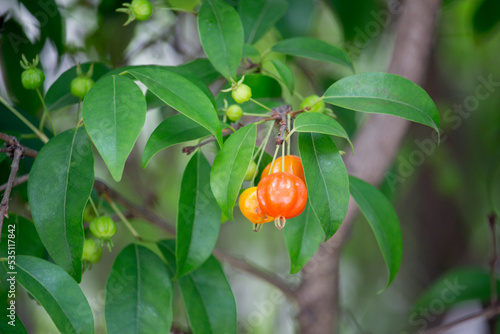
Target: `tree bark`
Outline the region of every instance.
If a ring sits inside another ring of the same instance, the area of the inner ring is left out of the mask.
[[[346,217],[341,227],[330,240],[322,244],[319,250],[304,269],[302,282],[297,291],[300,312],[298,316],[299,325],[303,334],[327,334],[338,333],[338,327],[341,309],[339,303],[339,269],[341,250],[349,236],[353,220],[359,211],[351,198]],[[429,58],[431,53],[437,14],[441,4],[441,0],[407,0],[404,5],[404,9],[398,23],[396,44],[388,72],[405,77],[422,86],[425,81]],[[374,185],[379,185],[388,167],[392,164],[409,125],[408,121],[393,116],[381,115],[372,115],[355,139],[354,144],[356,155],[346,154],[345,162],[349,173]]]

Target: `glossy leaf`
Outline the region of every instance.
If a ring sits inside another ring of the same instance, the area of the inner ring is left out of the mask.
[[[346,132],[342,126],[334,119],[324,114],[311,112],[307,113],[303,112],[296,119],[294,123],[294,131],[299,132],[310,132],[326,134],[344,138],[348,141],[352,148],[352,144]]]
[[[309,202],[303,214],[297,217],[287,220],[286,226],[283,231],[291,265],[290,274],[297,274],[309,260],[317,251],[325,235],[320,223],[314,212]]]
[[[184,77],[165,68],[140,67],[130,69],[128,72],[138,80],[142,82],[148,89],[164,102],[207,129],[215,136],[219,144],[222,145],[221,125],[215,108],[211,101],[201,89],[193,83]]]
[[[215,81],[220,75],[214,68],[208,59],[196,59],[192,61],[179,66],[177,67],[180,68],[185,69],[191,72],[200,78],[205,85],[209,85]]]
[[[229,219],[233,220],[233,209],[248,166],[251,160],[256,141],[256,136],[257,130],[255,124],[251,124],[243,127],[234,133],[227,139],[215,158],[210,176],[210,182],[213,193],[222,211]]]
[[[192,157],[187,166],[182,179],[179,200],[177,219],[177,241],[176,258],[177,272],[176,277],[180,277],[190,272],[200,266],[210,255],[216,243],[219,234],[221,215],[221,211],[212,193],[210,186],[210,176],[211,166],[201,152],[197,151]]]
[[[43,257],[45,253],[45,249],[40,239],[33,223],[27,219],[23,217],[10,213],[9,218],[5,218],[3,223],[0,242],[0,257],[7,257],[8,253],[7,245],[12,243],[11,238],[15,243],[15,251],[16,255],[29,255],[37,257]],[[15,237],[8,237],[11,235]]]
[[[169,333],[172,322],[172,288],[167,269],[161,258],[149,249],[139,245],[131,244],[122,250],[115,260],[106,283],[105,317],[108,334],[138,333]]]
[[[48,90],[45,96],[45,102],[49,111],[53,111],[79,102],[78,98],[71,95],[70,88],[70,84],[73,79],[77,77],[76,66],[73,66],[58,77]],[[105,65],[101,63],[94,63],[92,79],[96,81],[109,71],[109,68]],[[83,72],[87,73],[91,63],[83,63],[81,66]]]
[[[298,140],[298,146],[304,170],[310,204],[322,226],[327,240],[337,231],[344,219],[346,214],[349,201],[349,183],[346,168],[338,150],[333,141],[328,135],[309,133],[299,133]]]
[[[273,59],[271,61],[277,72],[282,82],[287,88],[289,92],[293,95],[294,89],[294,79],[293,74],[289,67],[284,63],[279,60]]]
[[[389,275],[388,281],[385,288],[389,286],[396,276],[399,270],[401,264],[403,247],[401,230],[399,220],[395,211],[392,205],[386,197],[375,187],[357,178],[350,176],[349,178],[351,195],[355,201],[368,222],[374,233],[378,244],[381,250]]]
[[[131,80],[122,76],[112,76],[105,78],[96,83],[86,96],[83,105],[83,118],[88,134],[101,155],[115,181],[120,182],[125,163],[145,123],[146,111],[146,103],[144,95],[138,86]]]
[[[252,90],[252,98],[256,99],[265,98],[281,98],[282,94],[281,86],[277,80],[269,76],[260,74],[253,74],[245,76],[244,83],[248,85]]]
[[[331,85],[325,93],[323,98],[325,102],[344,108],[362,112],[386,114],[398,116],[414,122],[420,123],[431,127],[439,133],[440,129],[440,125],[439,114],[436,106],[430,97],[422,88],[405,78],[393,74],[385,73],[363,73],[350,76],[340,80]]]
[[[222,0],[204,0],[200,8],[198,14],[198,29],[202,46],[208,58],[215,68],[227,79],[231,78],[236,78],[238,68],[241,60],[244,41],[244,36],[243,27],[238,13],[230,6]]]
[[[16,280],[45,309],[60,332],[71,334],[94,334],[94,326],[93,313],[85,296],[76,282],[64,271],[60,267],[45,260],[30,256],[19,255],[16,259],[16,267],[17,271]]]
[[[180,143],[205,137],[211,134],[209,131],[184,115],[174,115],[163,121],[152,133],[145,147],[142,159],[142,166],[145,167],[153,156],[161,150],[173,145]]]
[[[240,15],[244,30],[246,43],[251,44],[255,43],[269,31],[274,25],[285,13],[288,7],[287,1],[283,0],[242,0],[239,4],[238,11]]]
[[[237,315],[235,299],[230,286],[220,265],[214,257],[210,256],[208,260],[202,265],[191,273],[179,279],[179,284],[191,329],[194,334],[237,334]],[[158,243],[159,248],[167,261],[167,265],[170,271],[175,272],[175,240],[165,240]]]
[[[94,181],[94,161],[90,142],[83,128],[66,130],[50,140],[40,151],[31,170],[28,185],[28,193],[31,212],[39,237],[52,259],[72,276],[78,283],[81,279],[82,269],[81,259],[83,250],[84,234],[82,222],[83,211],[91,192]]]
[[[435,300],[441,301],[440,305],[445,309],[449,309],[453,306],[466,301],[475,300],[486,302],[490,300],[491,296],[491,292],[490,275],[488,271],[480,269],[470,268],[463,268],[450,271],[440,277],[434,282],[430,286],[418,299],[413,308],[413,312],[419,314],[424,309],[428,309]],[[497,290],[500,290],[500,281],[497,280]]]
[[[252,45],[246,44],[244,44],[242,57],[245,58],[249,57],[252,58],[260,59],[261,55],[259,51]]]
[[[279,42],[272,47],[272,51],[289,55],[338,64],[353,70],[353,66],[351,61],[345,52],[341,49],[335,46],[321,40],[305,37],[293,37],[295,38],[286,39]]]

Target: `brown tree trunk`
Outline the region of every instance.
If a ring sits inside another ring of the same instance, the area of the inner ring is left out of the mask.
[[[338,232],[327,242],[322,245],[317,253],[304,269],[303,280],[297,292],[299,305],[301,310],[298,316],[299,325],[303,334],[327,334],[338,333],[338,328],[340,311],[339,300],[339,266],[341,250],[350,233],[352,222],[357,213],[356,206],[351,198],[346,218]],[[431,52],[437,13],[441,4],[441,0],[407,0],[404,5],[404,10],[399,20],[395,49],[388,72],[406,77],[421,86],[424,82],[429,58]],[[391,166],[410,123],[398,117],[382,115],[373,115],[356,137],[354,144],[356,151],[356,155],[346,154],[346,164],[349,174],[356,176],[374,185],[378,185],[381,181],[387,168]]]

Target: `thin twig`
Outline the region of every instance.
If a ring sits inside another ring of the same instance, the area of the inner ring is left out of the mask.
[[[238,259],[231,256],[219,250],[215,249],[212,254],[219,259],[231,265],[232,266],[240,269],[264,280],[273,285],[279,289],[285,294],[289,297],[295,299],[296,297],[295,291],[287,284],[281,279],[275,275],[267,273],[264,271],[256,268],[255,265],[250,264],[244,260]]]
[[[160,216],[144,207],[131,202],[120,194],[109,187],[106,184],[99,180],[95,180],[94,187],[99,193],[107,194],[110,198],[119,203],[125,207],[130,211],[133,216],[137,217],[141,217],[147,220],[170,234],[175,235],[175,228],[167,224]]]
[[[12,183],[12,187],[15,187],[28,181],[29,175],[30,174],[26,174],[19,177],[15,178],[13,182]],[[3,191],[7,189],[8,183],[4,183],[6,184],[0,185],[0,191]]]
[[[20,159],[23,157],[23,149],[17,146],[14,150],[13,161],[11,167],[11,171],[2,200],[0,204],[0,234],[1,234],[4,218],[8,218],[8,212],[10,196],[14,181],[18,172]],[[16,145],[15,143],[11,145]]]
[[[491,307],[483,310],[483,311],[466,316],[446,324],[432,328],[426,331],[419,333],[420,334],[438,334],[457,326],[472,320],[481,319],[487,320],[492,318],[500,314],[500,306],[494,306],[496,307]]]
[[[280,107],[280,109],[276,110],[280,115],[280,123],[279,121],[280,126],[280,130],[277,136],[276,137],[276,145],[282,145],[288,132],[287,119],[287,114],[291,112],[291,106],[287,105],[285,105]]]
[[[275,112],[273,112],[270,116],[258,118],[243,124],[239,122],[234,128],[235,131],[245,126],[250,124],[268,121],[273,120],[277,120],[281,119],[281,115]],[[196,145],[183,147],[182,152],[188,155],[194,152],[198,148],[215,141],[217,139],[213,136],[203,141]],[[222,136],[226,136],[232,133],[234,131],[230,128],[226,128],[222,130]]]
[[[489,263],[490,267],[490,273],[491,295],[491,299],[490,306],[493,307],[497,305],[498,299],[497,287],[496,272],[495,268],[498,255],[497,256],[496,237],[495,229],[496,223],[496,215],[494,212],[488,215],[488,221],[490,229],[491,239],[491,258]]]
[[[11,147],[10,151],[13,152],[12,146],[14,145],[22,149],[24,155],[35,159],[38,153],[36,150],[33,150],[24,146],[19,143],[16,137],[3,133],[0,132],[0,140],[2,140],[6,142],[7,148],[7,152],[9,152],[9,145]]]

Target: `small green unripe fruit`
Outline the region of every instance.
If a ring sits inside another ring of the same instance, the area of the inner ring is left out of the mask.
[[[45,77],[44,73],[41,69],[33,67],[34,68],[29,68],[23,71],[21,75],[21,79],[23,87],[30,90],[38,88],[42,85],[45,79]]]
[[[312,108],[308,111],[310,112],[323,113],[325,109],[325,103],[319,96],[315,95],[311,95],[311,96],[306,97],[302,103],[301,102],[300,108],[303,109],[307,107],[311,107]]]
[[[234,122],[238,121],[242,116],[243,115],[243,111],[241,107],[240,106],[235,104],[236,105],[232,105],[227,108],[226,114],[229,119],[230,120]]]
[[[133,0],[131,3],[131,9],[136,19],[140,21],[144,21],[148,19],[152,14],[152,7],[151,3],[147,0]]]
[[[92,221],[89,226],[90,230],[94,236],[100,239],[110,239],[116,232],[116,226],[114,222],[110,217],[106,216],[101,216],[103,217],[98,217],[93,220]]]
[[[244,181],[250,181],[252,180],[256,170],[257,166],[257,164],[252,160],[247,169],[244,179]]]
[[[83,248],[83,252],[82,259],[91,263],[97,263],[100,259],[102,255],[102,250],[96,242],[92,239],[85,239]]]
[[[243,84],[239,84],[232,92],[232,96],[235,101],[240,104],[245,102],[249,100],[252,96],[251,88],[247,85]]]
[[[76,77],[71,81],[70,86],[70,90],[72,95],[81,99],[83,99],[87,94],[94,84],[94,82],[91,78],[85,77]]]

